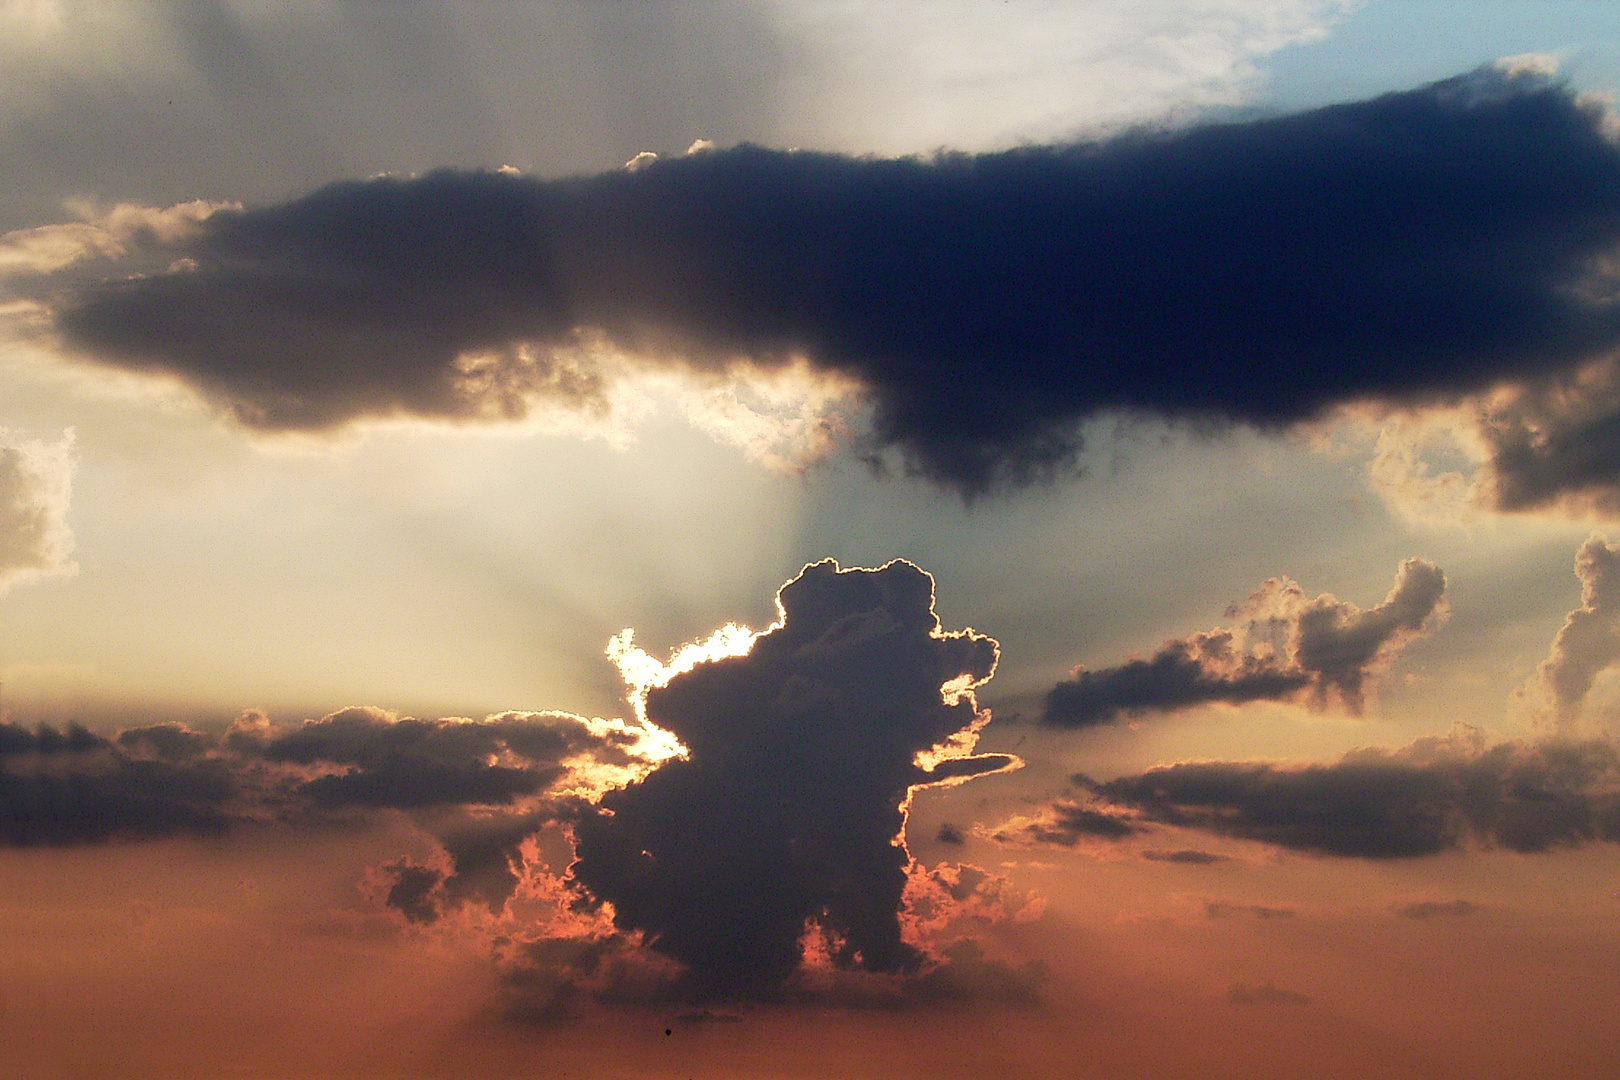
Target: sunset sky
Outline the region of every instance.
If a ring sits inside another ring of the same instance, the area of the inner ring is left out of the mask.
[[[441,1078],[1556,1078],[1613,1076],[1620,1039],[1620,9],[1611,2],[1372,1],[465,3],[0,0],[0,714],[0,1075],[34,1080]]]

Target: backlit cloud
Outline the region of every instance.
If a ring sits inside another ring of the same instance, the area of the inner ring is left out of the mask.
[[[1318,708],[1334,699],[1354,713],[1362,710],[1368,680],[1444,608],[1445,576],[1437,567],[1416,558],[1401,563],[1391,591],[1381,603],[1367,610],[1324,593],[1310,600],[1295,582],[1274,577],[1229,613],[1243,620],[1234,628],[1221,627],[1166,642],[1154,656],[1095,671],[1079,670],[1072,681],[1057,684],[1047,695],[1045,721],[1058,726],[1086,727],[1159,711],[1171,711],[1211,702],[1238,704],[1260,700],[1286,700],[1304,697]]]
[[[1415,91],[1284,117],[986,154],[886,160],[743,147],[661,159],[637,170],[552,182],[493,172],[446,172],[337,184],[280,207],[216,211],[163,250],[172,268],[129,278],[118,260],[77,266],[28,284],[68,348],[111,365],[178,376],[239,422],[260,430],[321,430],[378,415],[490,421],[523,415],[538,402],[601,409],[611,375],[592,360],[598,345],[645,364],[712,373],[805,364],[860,387],[870,404],[869,448],[970,493],[1049,474],[1073,460],[1079,421],[1103,409],[1236,421],[1274,429],[1362,399],[1409,406],[1459,399],[1503,384],[1531,389],[1605,355],[1620,341],[1609,258],[1620,239],[1620,153],[1606,133],[1604,112],[1532,70],[1491,67]],[[1534,497],[1501,487],[1500,506],[1531,506],[1611,476],[1611,456],[1595,450],[1577,467],[1542,467]],[[1512,425],[1502,428],[1502,477],[1514,458]]]
[[[686,967],[698,994],[754,995],[778,992],[803,962],[807,930],[819,935],[834,968],[893,973],[916,971],[923,956],[903,938],[901,918],[911,859],[902,841],[906,809],[912,788],[1006,768],[1016,762],[1004,755],[972,755],[972,733],[988,718],[977,711],[972,690],[992,675],[998,654],[995,641],[971,631],[943,632],[933,611],[933,578],[899,560],[877,570],[840,570],[832,561],[811,565],[778,592],[779,622],[753,639],[746,652],[703,660],[645,690],[646,718],[679,738],[689,752],[604,798],[574,825],[578,856],[570,873],[597,900],[611,903],[615,924]]]

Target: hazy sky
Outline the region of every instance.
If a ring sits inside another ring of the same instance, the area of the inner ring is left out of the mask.
[[[1609,1075],[1620,1021],[1620,12],[1602,2],[684,3],[0,3],[0,688],[0,1072],[17,1077],[1218,1077],[1560,1077]]]

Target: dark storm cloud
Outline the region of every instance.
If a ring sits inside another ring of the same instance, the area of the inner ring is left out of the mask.
[[[1422,740],[1398,750],[1360,749],[1331,764],[1303,766],[1221,762],[1177,764],[1091,786],[1094,798],[1128,811],[1133,822],[1157,822],[1329,855],[1386,858],[1425,856],[1474,844],[1531,854],[1598,841],[1620,841],[1620,755],[1611,741],[1484,744],[1477,733]]]
[[[917,755],[972,729],[977,717],[969,688],[991,676],[998,653],[994,640],[971,632],[942,633],[933,610],[933,578],[909,563],[895,562],[877,570],[842,570],[825,561],[808,567],[778,592],[781,622],[754,640],[748,654],[704,662],[648,693],[647,718],[676,735],[690,750],[622,790],[611,791],[576,823],[575,880],[596,899],[611,903],[616,925],[687,967],[693,993],[743,996],[775,994],[800,966],[806,929],[819,929],[838,968],[871,972],[914,972],[923,957],[902,939],[900,918],[910,856],[900,842],[908,791],[917,785],[962,777],[1011,763],[1003,754],[925,772]]]
[[[1044,721],[1061,727],[1087,727],[1158,711],[1169,711],[1212,702],[1236,704],[1259,700],[1285,700],[1305,696],[1318,707],[1335,698],[1355,713],[1362,709],[1367,679],[1417,633],[1443,605],[1446,579],[1439,569],[1418,558],[1401,563],[1392,590],[1381,603],[1366,611],[1325,593],[1310,601],[1298,585],[1286,579],[1270,579],[1244,603],[1228,613],[1247,620],[1237,628],[1219,628],[1166,642],[1154,656],[1095,671],[1079,670],[1072,681],[1057,684],[1047,695]]]
[[[260,429],[324,429],[360,417],[396,414],[449,418],[515,417],[545,394],[588,405],[602,394],[601,373],[579,359],[578,344],[597,338],[632,354],[713,369],[743,356],[768,366],[796,354],[864,385],[872,403],[874,447],[896,449],[909,466],[970,493],[1047,474],[1073,459],[1079,419],[1108,408],[1281,427],[1354,399],[1413,405],[1565,371],[1620,344],[1620,312],[1600,261],[1620,240],[1620,157],[1598,108],[1543,80],[1485,69],[1418,90],[1286,117],[991,154],[890,161],[740,147],[589,178],[546,181],[489,173],[442,173],[337,184],[280,207],[215,213],[195,238],[166,250],[184,269],[80,287],[55,279],[57,326],[69,345],[113,365],[176,374],[244,423]],[[1547,473],[1549,487],[1612,477],[1613,454]]]

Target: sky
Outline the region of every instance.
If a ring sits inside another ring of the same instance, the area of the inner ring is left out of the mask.
[[[1105,3],[413,3],[0,1],[0,1064],[16,1078],[759,1078],[1606,1077],[1620,1027],[1620,16],[1608,3],[1254,0]]]

